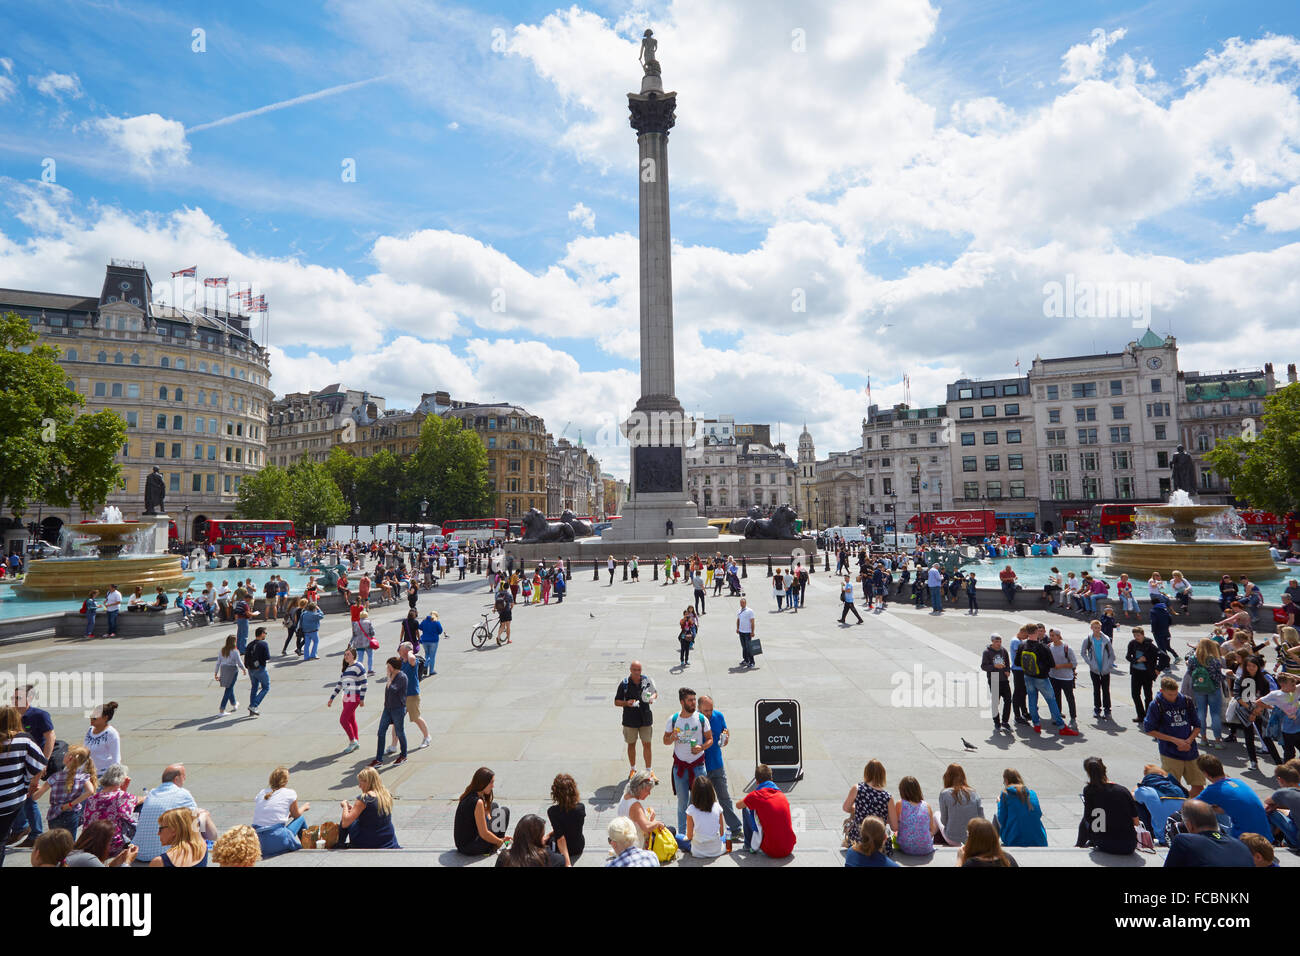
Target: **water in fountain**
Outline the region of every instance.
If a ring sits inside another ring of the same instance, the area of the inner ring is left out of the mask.
[[[154,532],[152,527],[144,526],[132,534],[127,544],[120,553],[125,556],[153,554],[153,542]]]
[[[121,510],[114,506],[106,506],[101,513],[99,520],[106,523],[122,523],[124,520]]]

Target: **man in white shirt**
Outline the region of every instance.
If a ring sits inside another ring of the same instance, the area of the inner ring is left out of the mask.
[[[458,551],[457,555],[458,577],[459,581],[465,578],[467,562],[467,557],[464,552]]]
[[[692,688],[679,688],[680,712],[671,716],[665,727],[663,744],[673,746],[672,784],[677,800],[677,833],[684,837],[686,830],[686,811],[690,801],[690,790],[696,776],[705,775],[705,751],[713,741],[710,723],[697,711],[697,694]]]
[[[755,635],[755,612],[748,607],[746,598],[741,597],[737,619],[737,631],[742,650],[742,659],[739,666],[743,668],[751,668],[756,665],[751,652],[750,641]]]
[[[225,621],[229,618],[233,619],[233,615],[230,602],[232,592],[228,585],[228,581],[223,579],[222,583],[217,593],[217,601],[221,620]]]
[[[122,602],[122,596],[115,584],[110,584],[105,600],[105,609],[107,613],[107,636],[111,638],[116,637],[116,626]]]

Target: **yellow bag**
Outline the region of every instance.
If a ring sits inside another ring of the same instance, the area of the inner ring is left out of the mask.
[[[673,834],[665,827],[652,832],[647,848],[656,855],[661,865],[672,861],[678,853],[678,844]]]

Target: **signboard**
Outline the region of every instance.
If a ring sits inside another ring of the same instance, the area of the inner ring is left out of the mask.
[[[802,779],[802,758],[800,704],[794,699],[761,699],[755,702],[756,739],[756,762],[771,767],[774,779],[778,781],[793,781]]]
[[[1011,513],[996,513],[995,518],[999,520],[1008,519],[1030,519],[1035,517],[1035,512],[1015,512]]]
[[[683,453],[681,447],[665,446],[649,446],[632,448],[634,489],[636,494],[679,492],[683,490]]]

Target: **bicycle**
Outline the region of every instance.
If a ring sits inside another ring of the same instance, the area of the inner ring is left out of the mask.
[[[484,612],[482,622],[473,629],[470,636],[470,643],[477,648],[481,648],[492,635],[498,631],[500,623],[499,617],[493,612]],[[502,642],[500,634],[496,633],[496,641],[499,646]],[[493,619],[489,625],[489,618]]]

